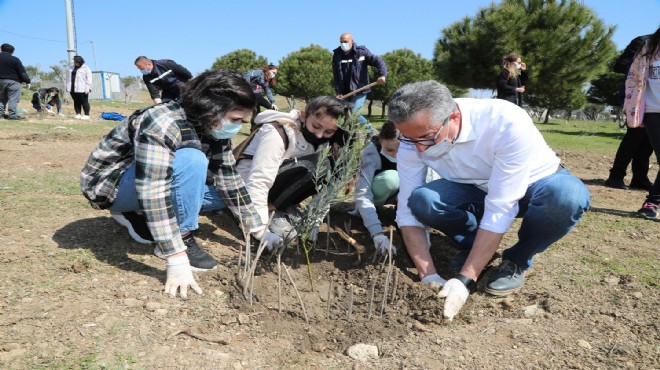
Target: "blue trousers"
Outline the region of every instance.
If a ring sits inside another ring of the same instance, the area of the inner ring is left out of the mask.
[[[205,184],[208,162],[204,153],[199,150],[191,148],[181,148],[174,153],[173,174],[170,191],[172,202],[176,213],[180,231],[186,233],[198,229],[198,216],[201,211],[213,211],[226,207],[214,185]],[[135,181],[135,163],[123,173],[120,181],[117,195],[113,204],[109,209],[113,212],[132,212],[141,211],[137,197]]]
[[[590,193],[582,181],[572,175],[564,168],[556,173],[539,180],[529,186],[523,198],[519,200],[519,213],[517,217],[522,217],[522,223],[518,233],[518,242],[503,252],[503,259],[511,260],[523,269],[527,269],[532,266],[532,258],[545,250],[568,233],[582,217],[583,213],[590,208]],[[414,190],[408,200],[408,205],[415,217],[423,224],[441,231],[455,242],[463,249],[471,249],[478,229],[478,221],[483,213],[486,192],[473,185],[456,183],[441,178]]]

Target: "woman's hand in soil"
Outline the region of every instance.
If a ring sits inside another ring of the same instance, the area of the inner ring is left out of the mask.
[[[182,299],[187,299],[187,290],[189,285],[197,294],[202,294],[202,290],[198,285],[194,279],[188,257],[184,252],[183,254],[167,258],[167,278],[165,286],[165,292],[173,298],[176,297],[177,290],[179,290]]]
[[[446,297],[445,301],[443,315],[448,321],[452,321],[465,303],[469,295],[469,292],[465,285],[460,281],[456,279],[449,279],[443,287],[443,289],[437,294],[441,297]]]

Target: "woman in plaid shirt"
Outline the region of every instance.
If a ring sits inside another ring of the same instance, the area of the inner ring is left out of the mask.
[[[156,242],[155,254],[167,260],[166,292],[174,297],[179,287],[181,298],[186,298],[188,285],[201,295],[201,289],[193,278],[192,271],[214,270],[218,262],[198,246],[192,234],[198,227],[197,219],[200,210],[209,211],[227,207],[242,219],[255,238],[266,240],[270,248],[281,242],[280,238],[266,230],[253,205],[242,180],[234,168],[235,161],[231,152],[231,138],[238,132],[255,105],[255,97],[250,86],[239,73],[231,71],[207,71],[186,83],[181,101],[160,104],[137,111],[116,127],[102,140],[91,154],[81,173],[81,190],[94,208],[110,210],[115,220],[127,228],[134,239],[142,243]]]

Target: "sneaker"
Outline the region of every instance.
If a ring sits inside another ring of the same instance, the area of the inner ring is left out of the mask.
[[[81,119],[81,115],[79,114],[75,114],[77,115],[73,118],[76,119]]]
[[[146,219],[144,216],[135,212],[125,212],[121,213],[111,212],[111,214],[117,223],[127,228],[130,235],[133,239],[139,243],[146,244],[151,244],[154,240],[149,230]]]
[[[630,189],[634,189],[646,191],[651,191],[651,188],[652,190],[654,183],[647,179],[641,181],[637,181],[634,179],[630,181],[629,187]]]
[[[26,118],[22,116],[13,115],[15,116],[7,116],[6,119],[9,120],[23,120]]]
[[[658,220],[658,211],[659,205],[647,201],[643,205],[637,212],[637,214],[641,217],[652,220]]]
[[[209,271],[214,269],[217,267],[218,263],[212,256],[201,248],[197,243],[194,237],[192,232],[187,235],[183,237],[183,241],[187,248],[186,252],[188,256],[192,271],[198,272]]]
[[[269,226],[270,231],[279,235],[284,239],[293,239],[297,237],[297,232],[289,220],[286,213],[276,210],[274,215]]]
[[[520,289],[524,282],[525,271],[521,269],[518,265],[508,260],[504,260],[489,276],[488,281],[484,290],[487,293],[496,296],[506,296]]]
[[[88,120],[91,118],[87,115],[83,115],[79,118],[82,120]]]
[[[630,188],[629,187],[625,185],[623,179],[618,179],[608,178],[604,183],[606,187],[608,187],[618,189],[628,190]]]

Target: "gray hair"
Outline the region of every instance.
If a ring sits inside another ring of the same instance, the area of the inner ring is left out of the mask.
[[[433,80],[407,84],[403,86],[393,94],[388,105],[388,119],[397,124],[407,121],[421,111],[427,111],[430,113],[431,123],[434,127],[442,124],[442,120],[446,119],[455,109],[456,105],[447,87]]]

